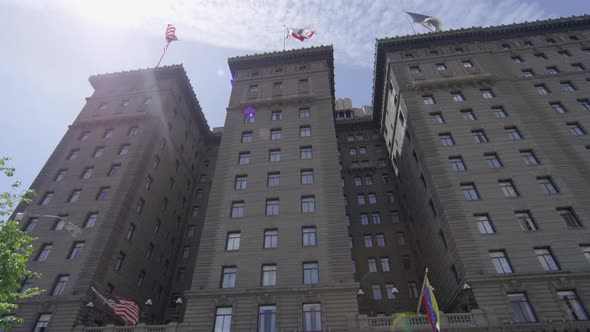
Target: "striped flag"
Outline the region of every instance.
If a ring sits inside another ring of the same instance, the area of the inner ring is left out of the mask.
[[[177,41],[178,39],[175,33],[176,32],[176,28],[173,25],[169,24],[168,23],[166,30],[165,36],[166,42],[166,44],[164,48],[164,52],[166,52],[170,43],[174,41]]]
[[[429,281],[427,276],[425,276],[425,288],[423,292],[423,297],[428,318],[433,332],[441,332],[440,325],[440,314],[437,302],[433,292],[433,289]]]
[[[112,308],[115,315],[125,320],[129,325],[133,326],[137,324],[139,319],[139,307],[134,301],[125,299],[120,297],[109,294],[104,294],[108,305]]]
[[[296,28],[286,28],[288,29],[288,33],[286,37],[286,39],[290,37],[293,37],[303,42],[305,40],[310,38],[314,35],[315,31],[310,27],[300,29]]]

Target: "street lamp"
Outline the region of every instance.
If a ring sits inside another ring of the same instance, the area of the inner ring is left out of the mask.
[[[177,322],[180,322],[180,307],[182,306],[183,302],[181,298],[179,297],[178,297],[175,302],[176,310]]]
[[[152,300],[148,298],[144,304],[144,307],[142,311],[142,320],[145,321],[147,320],[145,318],[146,314],[151,314],[150,311],[151,308],[153,303],[152,304]]]
[[[65,217],[54,215],[40,214],[37,214],[33,215],[29,215],[32,217],[43,217],[56,218],[60,220],[64,220],[65,221],[64,226],[65,229],[69,232],[71,236],[75,238],[81,235],[83,233],[82,232],[81,228],[67,220],[67,217]],[[20,221],[25,217],[26,213],[20,212],[15,215],[15,221]]]

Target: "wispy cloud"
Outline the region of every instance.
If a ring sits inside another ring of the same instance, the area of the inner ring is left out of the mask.
[[[443,21],[446,29],[504,24],[541,19],[548,16],[537,1],[505,0],[442,0],[438,1],[424,0],[345,0],[213,0],[209,1],[187,0],[164,1],[160,0],[101,0],[97,1],[59,0],[48,2],[37,0],[12,0],[14,4],[27,5],[36,9],[52,8],[96,22],[146,30],[156,35],[162,35],[166,23],[176,24],[178,37],[182,40],[189,40],[217,46],[260,52],[282,50],[285,31],[283,25],[298,27],[312,25],[318,32],[313,38],[303,43],[293,39],[286,40],[287,49],[300,47],[333,44],[337,62],[368,67],[372,65],[375,38],[412,34],[407,21],[402,12],[404,5],[407,10],[435,16]],[[415,26],[416,31],[420,31],[421,27]]]

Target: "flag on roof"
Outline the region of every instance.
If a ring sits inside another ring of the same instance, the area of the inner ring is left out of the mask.
[[[168,48],[169,44],[174,41],[177,41],[178,39],[175,33],[176,32],[176,28],[173,25],[169,24],[168,23],[165,34],[166,44],[164,48],[164,51],[165,53]]]
[[[120,297],[109,294],[104,294],[108,305],[112,308],[115,315],[125,320],[128,324],[132,326],[137,324],[139,319],[139,307],[134,301],[125,299]]]
[[[417,23],[421,25],[431,32],[435,32],[442,31],[443,27],[443,26],[442,22],[438,19],[434,17],[426,15],[409,12],[404,12],[407,14],[411,17],[414,23]]]
[[[440,332],[440,314],[437,302],[434,295],[432,286],[429,282],[427,275],[425,278],[425,288],[423,294],[423,298],[425,305],[428,318],[433,332]]]
[[[290,37],[293,37],[303,42],[305,40],[310,38],[314,35],[315,31],[314,32],[313,28],[308,26],[309,27],[301,28],[302,29],[296,28],[287,28],[288,32],[286,39]]]

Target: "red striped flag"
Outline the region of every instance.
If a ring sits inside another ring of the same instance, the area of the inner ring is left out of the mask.
[[[110,294],[106,294],[105,296],[108,305],[112,308],[115,315],[125,320],[129,325],[133,326],[137,324],[139,319],[139,307],[134,301],[125,299],[117,296],[114,296]]]
[[[166,42],[166,44],[164,48],[164,52],[166,52],[170,43],[174,41],[177,41],[178,39],[175,33],[176,32],[176,28],[173,25],[169,24],[168,23],[166,30],[165,36]]]

